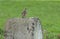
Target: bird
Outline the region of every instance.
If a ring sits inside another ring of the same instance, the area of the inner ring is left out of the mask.
[[[25,8],[22,13],[22,18],[25,18],[27,13],[26,8]]]

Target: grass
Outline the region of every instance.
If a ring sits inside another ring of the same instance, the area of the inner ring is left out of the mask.
[[[8,18],[9,19],[9,18],[19,17],[20,18],[21,17],[21,13],[24,8],[26,7],[28,12],[27,14],[28,14],[27,17],[37,17],[40,18],[43,29],[43,30],[47,30],[47,32],[50,32],[50,33],[48,33],[48,36],[51,36],[53,32],[55,36],[56,35],[60,33],[60,1],[0,1],[0,28],[4,30],[4,26]],[[54,37],[54,38],[49,38],[49,39],[58,39]],[[51,33],[51,34],[50,34]]]

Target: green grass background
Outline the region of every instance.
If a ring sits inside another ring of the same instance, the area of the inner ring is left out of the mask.
[[[10,1],[6,0],[7,1],[1,0],[3,1],[0,0],[0,28],[4,30],[4,26],[7,20],[11,18],[16,18],[14,17],[19,18],[17,17],[21,18],[21,13],[24,8],[27,8],[27,17],[38,17],[41,21],[41,25],[42,23],[43,30],[47,30],[47,32],[49,32],[54,33],[52,34],[49,33],[48,36],[50,36],[50,37],[54,35],[56,35],[60,33],[60,1],[59,0],[57,1],[58,0],[52,1],[39,1],[41,0],[37,1],[32,0],[34,1],[32,1],[28,0],[30,1],[19,0],[15,1],[11,0],[13,1],[8,0]],[[53,38],[48,38],[51,39],[58,39],[55,37]],[[2,39],[2,38],[1,37],[1,39]]]

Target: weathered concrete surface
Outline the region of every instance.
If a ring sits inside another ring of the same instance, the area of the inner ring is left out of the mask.
[[[5,39],[42,39],[43,37],[42,36],[42,32],[40,23],[38,18],[14,18],[9,20],[8,20],[6,24],[5,31],[6,31],[5,35]]]

